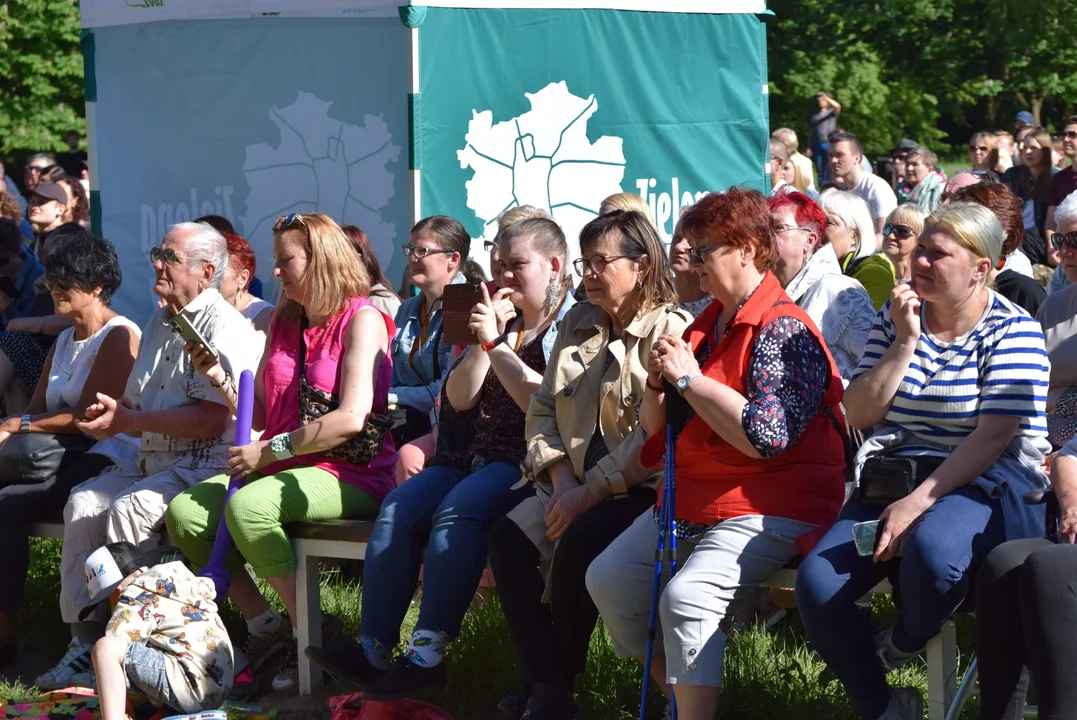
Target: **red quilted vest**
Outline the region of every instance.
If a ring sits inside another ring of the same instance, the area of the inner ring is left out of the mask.
[[[761,514],[788,518],[818,525],[819,529],[797,540],[802,553],[809,551],[836,519],[844,498],[844,441],[836,426],[821,410],[807,425],[797,442],[776,457],[750,458],[720,437],[696,414],[676,438],[676,518],[707,525],[731,517]],[[831,377],[822,401],[839,418],[843,387],[840,374],[821,334],[807,314],[788,297],[773,274],[768,272],[761,284],[735,316],[728,331],[701,368],[702,373],[747,396],[745,385],[751,349],[760,330],[773,320],[787,315],[798,319],[814,334],[827,356]],[[716,300],[685,332],[684,336],[693,350],[706,340],[722,309]],[[661,464],[666,450],[665,432],[650,437],[641,450],[641,461],[647,468]]]

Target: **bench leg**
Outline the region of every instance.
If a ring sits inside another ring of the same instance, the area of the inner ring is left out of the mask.
[[[307,554],[301,550],[301,544],[296,542],[297,571],[296,588],[297,626],[299,686],[299,693],[305,695],[312,693],[313,688],[322,685],[322,670],[311,663],[303,652],[306,647],[320,647],[322,634],[322,615],[320,607],[320,583],[318,558]]]
[[[928,720],[944,720],[948,709],[956,693],[957,655],[955,625],[953,620],[948,620],[937,635],[927,643],[926,652],[928,675]]]

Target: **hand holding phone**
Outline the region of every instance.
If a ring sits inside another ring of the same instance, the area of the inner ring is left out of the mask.
[[[184,341],[192,346],[192,350],[201,344],[209,354],[213,361],[219,360],[219,355],[210,344],[198,331],[191,323],[185,315],[178,313],[172,317],[170,323],[173,329]]]
[[[449,284],[444,289],[442,299],[442,309],[443,323],[442,338],[443,342],[452,345],[473,345],[478,344],[478,338],[470,326],[472,311],[475,305],[482,301],[482,286],[477,283]]]
[[[852,527],[852,531],[854,542],[858,555],[862,557],[872,556],[874,554],[880,529],[883,522],[879,520],[856,523]]]

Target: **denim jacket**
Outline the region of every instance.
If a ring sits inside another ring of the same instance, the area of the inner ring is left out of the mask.
[[[433,409],[435,400],[439,393],[442,379],[452,363],[452,346],[440,342],[442,325],[442,314],[440,301],[430,316],[426,343],[414,354],[414,366],[409,360],[413,346],[420,341],[421,330],[420,311],[423,294],[404,299],[396,314],[395,323],[397,330],[390,347],[393,366],[393,375],[389,395],[396,395],[396,404],[429,413]],[[457,274],[449,284],[458,284],[466,281],[462,274]]]

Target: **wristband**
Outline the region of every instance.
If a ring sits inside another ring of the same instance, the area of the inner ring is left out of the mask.
[[[651,384],[648,378],[645,382],[646,388],[657,393],[664,393],[664,389],[661,385],[657,386]]]
[[[291,438],[289,433],[282,433],[275,436],[270,440],[269,445],[270,450],[276,460],[285,460],[296,456],[292,446]]]
[[[29,433],[31,428],[30,429],[31,414],[25,414],[21,416],[19,433],[22,434]]]
[[[498,344],[497,339],[490,341],[481,345],[482,350],[486,352],[490,352]]]
[[[219,389],[230,383],[232,379],[228,373],[226,373],[224,378],[220,384],[216,384],[210,379],[209,382],[210,386],[214,388]]]

